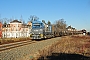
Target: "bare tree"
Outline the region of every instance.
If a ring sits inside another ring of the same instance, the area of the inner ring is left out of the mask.
[[[66,25],[67,27],[66,21],[63,20],[65,19],[58,19],[60,20],[56,20],[54,25],[55,29],[54,27],[55,31],[59,32],[63,31],[63,33],[66,29]]]
[[[3,23],[3,19],[1,17],[1,13],[0,15],[0,22]]]
[[[37,16],[33,15],[32,14],[29,18],[28,17],[29,21],[31,21],[31,22],[39,19]]]
[[[9,22],[13,21],[12,17],[11,19],[10,17]]]
[[[6,18],[1,19],[4,21],[1,23],[6,24],[10,22],[8,22],[9,20],[10,19]]]
[[[65,19],[60,19],[56,21],[55,24],[56,27],[62,29],[66,29],[67,23],[66,25],[66,21],[63,20]]]
[[[3,19],[0,18],[0,22],[3,23]]]
[[[21,14],[20,21],[23,22],[23,18]]]

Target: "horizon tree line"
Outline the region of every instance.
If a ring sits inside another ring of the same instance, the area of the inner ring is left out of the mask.
[[[65,20],[64,22],[64,19],[59,19],[54,21],[56,22],[53,24],[48,20],[47,24],[44,19],[43,21],[42,19],[42,22],[49,25],[53,25],[57,28],[64,29],[66,29],[67,25]],[[6,18],[1,18],[0,16],[0,22],[2,22],[2,24],[7,24],[12,21],[14,20],[18,20],[19,19],[15,19],[11,18],[10,19]],[[30,15],[30,18],[29,16],[28,21],[33,22],[31,21],[40,20],[38,19],[40,18],[35,15]],[[20,21],[24,24],[25,24],[25,20],[23,19],[22,14],[19,20]]]

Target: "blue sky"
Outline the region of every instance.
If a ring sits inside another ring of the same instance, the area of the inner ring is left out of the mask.
[[[77,29],[88,29],[86,30],[90,31],[90,26],[89,28],[90,24],[90,0],[0,0],[0,18],[9,18],[20,19],[20,18],[22,14],[22,18],[26,21],[28,21],[29,16],[31,15],[35,15],[40,18],[38,19],[41,20],[45,20],[47,22],[48,20],[52,22],[50,23],[54,23],[56,19],[57,20],[62,18],[66,21],[67,25],[70,25],[76,28]]]

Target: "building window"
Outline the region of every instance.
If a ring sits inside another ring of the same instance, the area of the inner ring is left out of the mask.
[[[28,29],[25,30],[28,31]]]
[[[13,32],[12,35],[13,37]]]
[[[24,29],[23,30],[24,32]]]

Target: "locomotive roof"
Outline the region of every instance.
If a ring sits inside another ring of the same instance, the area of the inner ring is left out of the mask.
[[[43,23],[40,21],[36,20],[31,23]]]

